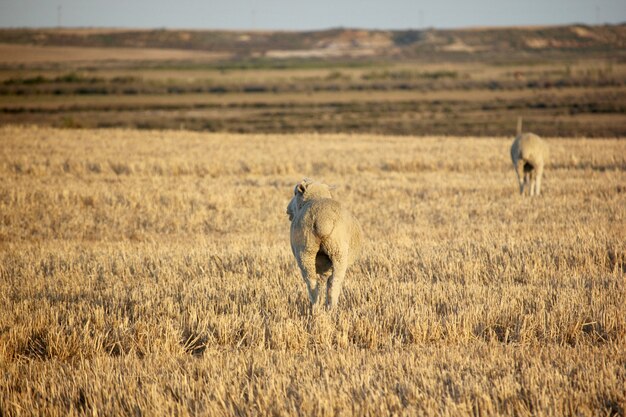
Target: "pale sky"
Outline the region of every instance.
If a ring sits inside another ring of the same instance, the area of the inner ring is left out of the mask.
[[[155,0],[0,0],[0,27],[55,27],[59,25],[66,27],[190,28],[203,29],[257,29],[308,30],[342,27],[374,29],[401,29],[430,27],[447,28],[482,26],[545,25],[579,23],[589,24],[618,23],[626,22],[626,0],[436,0],[432,1],[410,0],[181,0],[174,1]]]

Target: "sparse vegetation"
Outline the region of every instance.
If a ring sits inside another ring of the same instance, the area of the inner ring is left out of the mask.
[[[314,32],[223,32],[172,30],[0,30],[0,124],[35,124],[60,127],[122,127],[148,129],[176,129],[244,133],[353,133],[415,135],[507,136],[515,119],[522,114],[531,129],[542,136],[622,137],[626,135],[626,96],[625,25],[610,26],[545,28],[541,31],[522,28],[457,31],[426,30],[389,32],[342,29]]]
[[[365,80],[385,80],[389,79],[394,80],[405,80],[405,81],[418,79],[439,80],[437,79],[449,78],[453,79],[458,77],[457,71],[442,70],[427,72],[411,71],[407,70],[397,71],[391,71],[385,70],[383,71],[373,71],[363,74],[362,77]]]
[[[0,129],[0,337],[0,415],[46,415],[447,415],[620,416],[626,407],[626,245],[626,143],[622,140],[550,139],[551,159],[544,187],[550,198],[520,199],[511,171],[509,152],[511,138],[398,137],[363,135],[260,135],[204,134],[185,131],[77,130],[5,126]],[[342,196],[367,231],[362,258],[352,267],[337,312],[309,316],[307,296],[289,247],[289,221],[284,209],[293,192],[293,183],[308,175],[342,187]]]

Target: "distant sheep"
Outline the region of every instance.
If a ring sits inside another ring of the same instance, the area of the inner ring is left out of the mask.
[[[547,143],[538,136],[531,133],[521,133],[521,117],[518,121],[517,135],[511,146],[511,159],[518,179],[520,194],[524,194],[525,187],[528,187],[530,196],[540,195],[541,187],[541,182],[544,168],[549,156],[549,151]]]
[[[287,213],[291,222],[290,240],[292,250],[306,284],[311,305],[314,306],[318,303],[319,289],[318,279],[322,282],[326,281],[326,307],[331,308],[337,305],[347,268],[354,263],[360,253],[362,241],[362,229],[357,220],[337,201],[332,198],[329,186],[325,184],[306,179],[294,187],[294,195],[287,208]]]

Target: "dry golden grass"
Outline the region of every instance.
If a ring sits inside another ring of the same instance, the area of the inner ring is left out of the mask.
[[[116,130],[62,130],[3,126],[0,130],[0,332],[0,416],[45,415],[192,415],[481,415],[623,415],[626,404],[626,302],[625,273],[626,141],[620,140],[550,139],[551,155],[541,199],[520,199],[508,152],[512,138],[470,138],[297,135],[274,136]],[[286,209],[294,183],[307,175],[339,186],[338,195],[362,222],[367,238],[363,257],[348,273],[338,311],[309,316],[305,289],[289,248]]]

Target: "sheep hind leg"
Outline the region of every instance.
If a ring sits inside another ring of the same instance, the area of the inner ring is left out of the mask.
[[[531,190],[532,182],[532,177],[530,172],[526,172],[524,175],[524,187],[523,185],[524,190],[528,190],[528,194],[529,194],[533,191]],[[524,192],[525,191],[521,192],[524,193]]]
[[[536,171],[534,168],[530,173],[529,175],[530,179],[530,196],[535,196],[537,193],[537,180]]]
[[[312,256],[307,252],[301,254],[299,261],[299,264],[303,278],[307,286],[308,297],[312,307],[317,304],[319,296],[319,285],[317,277],[315,259],[316,250]]]
[[[539,165],[537,169],[536,178],[536,195],[539,196],[541,191],[541,185],[543,170],[543,166],[541,165]]]
[[[524,168],[525,162],[523,159],[519,159],[515,164],[515,170],[517,177],[519,185],[520,194],[523,194],[524,190],[524,185],[526,180],[525,175]]]
[[[341,256],[333,259],[333,273],[327,282],[326,293],[326,308],[331,309],[337,306],[347,268],[348,261],[347,256]]]
[[[315,278],[309,278],[306,283],[308,292],[309,300],[311,304],[311,308],[313,309],[317,304],[319,297],[319,284],[317,279]]]

